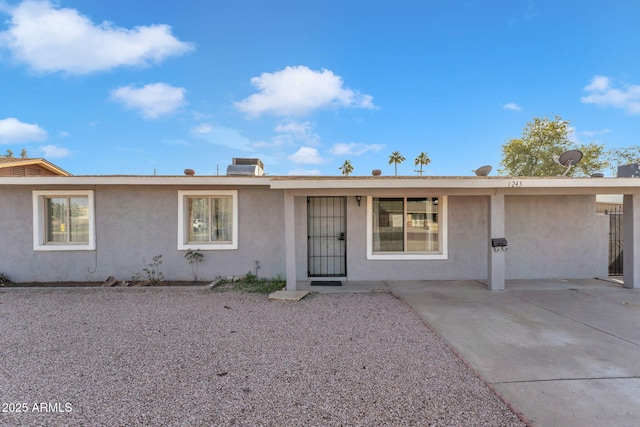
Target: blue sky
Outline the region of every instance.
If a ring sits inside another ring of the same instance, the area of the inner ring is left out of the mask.
[[[27,149],[30,157],[44,157],[75,175],[110,174],[182,174],[185,168],[195,169],[197,175],[224,174],[232,157],[260,157],[268,175],[340,175],[339,168],[347,158],[354,166],[353,175],[370,175],[372,169],[382,169],[383,176],[395,173],[387,159],[392,151],[400,151],[407,160],[398,167],[398,175],[416,175],[413,159],[424,150],[432,160],[425,175],[472,175],[472,170],[488,163],[497,173],[502,143],[518,136],[531,118],[560,116],[572,123],[575,143],[599,143],[611,148],[640,144],[640,2],[633,0],[580,1],[546,0],[430,1],[322,0],[155,1],[93,0],[25,1],[0,0],[0,151]]]

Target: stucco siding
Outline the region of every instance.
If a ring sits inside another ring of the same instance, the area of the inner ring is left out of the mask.
[[[33,250],[33,222],[32,191],[37,188],[23,187],[16,188],[2,188],[0,194],[0,223],[2,228],[0,232],[0,271],[8,275],[10,279],[17,282],[24,281],[76,281],[89,280],[90,275],[89,270],[90,266],[94,265],[95,256],[92,251],[74,251],[72,256],[66,256],[71,252],[37,252]]]
[[[366,210],[363,206],[359,207],[354,202],[349,205],[351,214],[348,219],[349,234],[348,261],[348,275],[350,280],[440,280],[479,279],[487,276],[487,198],[472,196],[450,196],[448,200],[448,258],[444,260],[410,260],[406,261],[388,260],[366,260]]]
[[[505,227],[506,237],[509,243],[506,255],[506,278],[511,279],[550,278],[589,278],[598,277],[602,270],[597,267],[603,262],[598,259],[598,229],[595,210],[595,196],[507,196],[505,202],[506,222]]]
[[[368,260],[366,252],[366,199],[364,195],[359,207],[354,196],[348,196],[347,201],[347,279],[355,281],[382,280],[441,280],[464,279],[481,279],[487,277],[487,220],[488,198],[483,196],[456,196],[448,198],[448,260],[412,260],[408,261],[388,260]],[[296,262],[297,280],[302,281],[309,280],[307,261],[307,235],[306,228],[307,214],[305,197],[295,197],[296,215]]]
[[[0,272],[4,272],[14,281],[104,281],[109,275],[121,280],[127,280],[144,269],[156,255],[163,255],[160,270],[167,280],[193,280],[193,273],[184,255],[186,251],[177,250],[178,210],[178,191],[186,188],[172,187],[99,186],[95,188],[96,232],[96,251],[33,251],[32,188],[1,189],[0,219],[2,223]],[[201,250],[205,260],[198,265],[198,279],[211,280],[219,276],[242,275],[250,271],[255,272],[255,260],[260,263],[259,276],[271,277],[285,272],[284,249],[283,197],[281,192],[266,191],[259,187],[238,188],[238,220],[239,224],[238,249],[217,251]]]
[[[109,276],[128,281],[157,255],[163,255],[160,270],[167,280],[193,280],[192,270],[184,256],[186,251],[178,249],[178,191],[183,190],[236,190],[238,205],[238,248],[226,250],[200,250],[205,259],[198,266],[198,278],[204,280],[255,272],[256,260],[260,263],[259,276],[268,277],[286,273],[285,222],[285,189],[275,189],[259,183],[203,185],[159,184],[161,183],[127,185],[120,183],[69,185],[54,186],[25,184],[0,186],[0,270],[16,282],[35,281],[103,281]],[[607,218],[596,216],[595,195],[505,194],[504,235],[508,241],[508,250],[505,254],[505,278],[510,279],[580,278],[601,277],[606,273]],[[346,195],[346,279],[354,281],[381,280],[487,280],[489,254],[489,204],[492,196],[486,194],[460,194],[460,189],[434,189],[436,195],[447,196],[447,259],[417,260],[397,260],[367,259],[367,194],[390,196],[422,195],[423,189],[386,188],[349,190],[309,189],[309,195]],[[33,210],[33,190],[70,190],[92,190],[95,198],[95,250],[53,251],[43,248],[34,251]],[[307,190],[297,190],[293,201],[295,276],[298,281],[309,281],[307,259]],[[362,196],[359,206],[355,195]]]

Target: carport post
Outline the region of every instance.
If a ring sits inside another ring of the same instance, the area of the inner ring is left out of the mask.
[[[488,253],[488,288],[491,290],[505,290],[505,251],[501,248],[495,251],[491,244],[491,238],[501,238],[505,237],[505,198],[503,193],[496,189],[496,194],[490,196],[489,212],[488,213],[489,217],[488,226],[489,226],[487,247]]]
[[[623,258],[623,273],[624,287],[634,289],[640,288],[640,262],[635,262],[637,257],[640,256],[640,193],[635,192],[632,194],[625,194],[623,200],[623,243],[624,247]]]
[[[296,265],[295,252],[295,198],[290,192],[285,190],[284,199],[284,206],[285,250],[286,280],[286,290],[296,290],[297,285],[296,280],[296,272],[295,265]]]

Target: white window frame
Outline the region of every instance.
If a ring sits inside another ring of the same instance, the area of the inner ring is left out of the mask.
[[[93,190],[53,190],[39,191],[37,190],[32,192],[33,212],[33,237],[34,251],[88,251],[96,249],[95,225],[95,199]],[[88,242],[84,243],[47,243],[46,238],[47,229],[46,227],[47,217],[45,200],[54,197],[88,197]]]
[[[178,250],[233,250],[238,249],[238,190],[180,190],[178,193]],[[204,242],[189,242],[189,236],[190,218],[188,208],[187,198],[192,196],[207,197],[231,196],[232,200],[232,239],[230,243]]]
[[[424,197],[437,197],[439,202],[438,222],[439,236],[439,252],[420,253],[405,252],[391,253],[375,253],[373,250],[373,220],[372,216],[374,196],[367,196],[366,231],[367,260],[444,260],[448,259],[448,205],[447,196],[433,195],[425,195]],[[388,195],[390,196],[375,196],[375,198],[405,198],[405,204],[404,208],[406,214],[406,199],[413,197],[422,197],[416,196]]]

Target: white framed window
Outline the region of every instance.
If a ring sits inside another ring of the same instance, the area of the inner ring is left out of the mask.
[[[32,195],[33,201],[33,231],[34,251],[62,251],[85,250],[95,250],[95,224],[94,191],[90,190],[66,190],[60,191],[49,190],[45,191],[33,191]]]
[[[238,248],[238,199],[236,190],[220,190],[216,191],[202,190],[186,190],[178,192],[178,250],[232,250]]]
[[[447,259],[447,196],[406,197],[376,197],[368,196],[367,201],[367,259],[392,260],[438,260]]]

